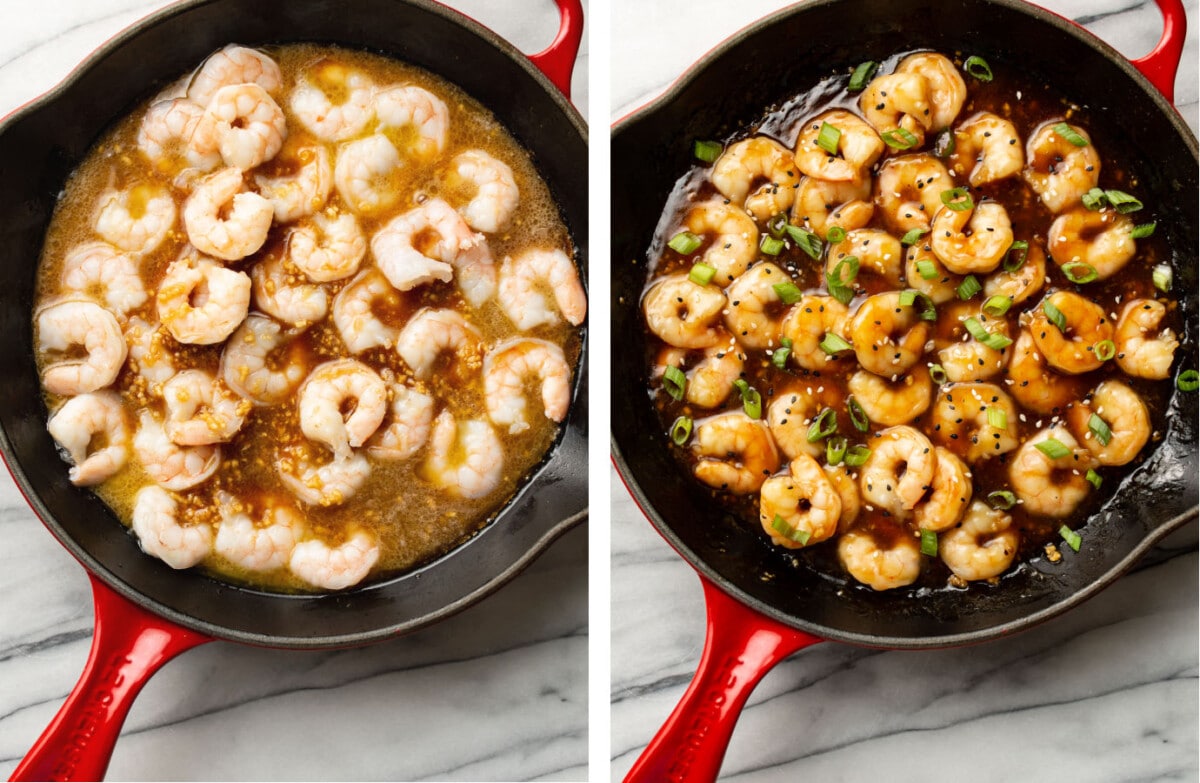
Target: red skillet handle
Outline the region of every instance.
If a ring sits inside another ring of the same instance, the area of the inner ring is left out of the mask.
[[[1182,0],[1155,0],[1163,16],[1164,26],[1162,36],[1153,50],[1143,57],[1131,60],[1132,64],[1161,92],[1168,102],[1174,104],[1174,84],[1184,45],[1186,30],[1186,18]]]
[[[682,781],[716,781],[735,724],[747,699],[767,671],[787,656],[822,639],[788,627],[760,615],[727,595],[702,576],[708,619],[705,645],[696,675],[676,708],[636,762],[625,779],[625,783],[658,783]]]
[[[77,685],[53,720],[14,772],[11,780],[102,780],[123,723],[135,698],[147,680],[164,664],[178,654],[211,639],[158,618],[117,594],[93,576],[91,580],[95,607],[95,630],[88,661]]]
[[[528,56],[534,65],[569,99],[572,73],[581,41],[583,28],[583,12],[581,0],[555,0],[560,12],[560,28],[554,41],[544,51]]]

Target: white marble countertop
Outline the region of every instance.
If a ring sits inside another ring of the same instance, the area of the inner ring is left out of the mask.
[[[588,664],[587,531],[584,525],[566,534],[516,580],[468,611],[414,635],[365,648],[316,652],[282,652],[218,642],[190,651],[165,666],[139,696],[127,720],[107,775],[114,780],[581,780],[588,776],[587,677]],[[37,521],[6,472],[0,471],[0,775],[7,777],[61,705],[84,665],[92,631],[90,590],[83,570]],[[154,0],[52,0],[39,4],[0,3],[0,116],[48,90],[104,40],[166,3]],[[529,52],[545,48],[559,26],[554,4],[529,0],[451,0],[447,2]],[[587,116],[586,37],[574,76],[574,101]]]
[[[825,642],[791,657],[766,675],[750,698],[725,758],[722,779],[747,783],[800,780],[905,782],[952,781],[1198,781],[1197,660],[1197,527],[1194,522],[1171,536],[1134,571],[1082,606],[1025,634],[973,647],[929,652],[878,651]],[[612,476],[611,779],[620,780],[679,700],[695,669],[704,640],[704,610],[699,580],[642,516],[614,472]],[[784,5],[776,0],[661,0],[652,3],[616,0],[612,11],[611,112],[618,119],[659,93],[699,57],[735,31]],[[1152,2],[1118,0],[1049,0],[1041,4],[1081,22],[1128,57],[1149,52],[1160,34],[1160,17]],[[1194,132],[1197,126],[1197,36],[1200,14],[1196,0],[1184,0],[1191,26],[1176,87],[1178,105]]]

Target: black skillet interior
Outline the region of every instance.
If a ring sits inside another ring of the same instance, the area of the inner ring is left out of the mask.
[[[384,53],[425,68],[459,85],[493,112],[530,153],[560,207],[585,273],[588,238],[586,129],[577,112],[520,52],[482,27],[427,0],[218,0],[177,5],[126,31],[92,56],[83,70],[50,95],[8,119],[0,129],[0,167],[6,186],[0,190],[0,328],[8,337],[0,343],[0,364],[6,371],[0,393],[0,428],[7,462],[23,492],[51,531],[91,570],[124,596],[182,625],[223,638],[264,645],[305,647],[356,644],[415,629],[467,606],[512,577],[562,531],[587,516],[587,389],[585,360],[578,373],[570,417],[552,454],[494,523],[447,556],[399,578],[340,594],[316,597],[282,596],[232,588],[190,571],[175,572],[139,551],[135,540],[92,493],[73,487],[45,427],[46,418],[31,347],[31,316],[35,268],[47,222],[66,177],[106,126],[230,41],[250,45],[295,41],[335,43]]]
[[[1168,232],[1185,327],[1176,363],[1188,369],[1197,367],[1197,143],[1174,110],[1119,54],[1055,16],[1013,0],[976,0],[948,3],[937,0],[814,0],[766,19],[729,40],[658,101],[620,123],[612,136],[613,314],[613,449],[618,468],[655,526],[692,565],[738,599],[769,617],[827,638],[865,645],[916,648],[971,642],[1013,631],[1071,607],[1122,573],[1153,540],[1197,513],[1197,407],[1195,394],[1176,393],[1170,405],[1167,434],[1148,459],[1119,487],[1104,487],[1113,496],[1085,527],[1086,546],[1057,565],[1036,560],[992,589],[980,584],[965,592],[940,590],[919,600],[850,586],[795,565],[791,557],[766,545],[764,537],[721,512],[681,473],[648,400],[639,299],[645,282],[645,255],[669,191],[692,164],[692,140],[723,138],[761,117],[766,107],[812,88],[820,78],[918,47],[985,57],[994,69],[1010,67],[1057,85],[1060,92],[1090,106],[1131,160],[1147,162],[1139,173],[1153,204],[1159,229]]]

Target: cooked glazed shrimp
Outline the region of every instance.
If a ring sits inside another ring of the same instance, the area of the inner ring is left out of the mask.
[[[97,234],[106,241],[127,252],[144,255],[151,253],[160,247],[175,224],[177,213],[175,201],[167,191],[154,185],[139,184],[125,190],[108,189],[99,197],[94,225]]]
[[[913,137],[913,148],[924,145],[925,133],[933,127],[931,120],[933,109],[930,96],[931,86],[923,74],[913,72],[905,73],[897,72],[889,75],[878,76],[869,83],[860,96],[859,106],[864,117],[879,134],[895,133],[899,128]]]
[[[339,64],[323,59],[301,76],[290,97],[289,106],[301,124],[322,141],[335,142],[351,138],[363,131],[373,116],[372,98],[374,86],[365,75]],[[331,96],[342,96],[342,101],[335,104]]]
[[[304,517],[289,506],[274,504],[268,506],[259,519],[255,519],[228,493],[218,493],[220,519],[214,542],[214,551],[239,568],[257,572],[273,571],[287,565],[298,540],[304,534]]]
[[[974,205],[973,209],[957,211],[944,205],[933,217],[929,242],[931,248],[947,269],[960,274],[991,272],[1000,264],[1013,243],[1011,223],[1005,208],[997,202],[985,201]]]
[[[870,222],[875,208],[870,198],[871,192],[870,180],[866,178],[842,182],[832,182],[804,176],[796,192],[791,215],[791,223],[806,227],[824,239],[831,228],[838,227],[845,231],[863,228]]]
[[[953,382],[985,380],[1002,373],[1008,364],[1011,355],[1010,346],[996,349],[973,337],[967,330],[965,324],[971,318],[989,333],[1011,338],[1009,322],[1003,317],[992,317],[982,311],[982,303],[978,301],[962,301],[949,304],[940,311],[934,341],[939,360],[948,379]]]
[[[896,73],[913,73],[922,75],[927,80],[930,111],[926,128],[939,128],[948,127],[958,115],[965,101],[967,92],[965,83],[952,61],[943,55],[933,52],[920,52],[909,55],[899,62],[895,70]]]
[[[582,325],[587,313],[587,298],[575,264],[562,250],[530,249],[513,258],[505,258],[500,268],[497,295],[501,308],[519,331],[527,331],[539,325],[554,325],[560,323],[560,316],[573,325]],[[716,297],[722,300],[717,312],[724,307],[724,297],[717,287],[695,287],[704,292],[692,295],[673,293],[687,297],[688,303],[679,302],[682,307],[670,307],[671,315],[682,318],[692,315],[707,323],[713,315],[707,311]],[[648,321],[650,317],[648,292],[645,304]],[[708,347],[704,345],[679,345],[679,347]],[[547,293],[554,299],[553,307]]]
[[[366,458],[356,453],[344,459],[334,459],[319,465],[306,456],[283,456],[276,460],[276,471],[281,480],[301,502],[311,506],[329,507],[342,504],[355,495],[369,476],[371,468]]]
[[[767,408],[767,422],[770,434],[778,448],[789,460],[804,455],[819,457],[825,453],[826,447],[824,441],[810,442],[807,436],[813,420],[822,408],[819,401],[808,387],[795,387],[776,396]]]
[[[899,519],[908,518],[912,510],[925,496],[932,483],[937,464],[933,446],[921,432],[907,425],[885,428],[869,441],[871,451],[861,470],[860,483],[863,498],[867,503],[886,510]]]
[[[274,216],[274,209],[270,201],[259,195],[245,190],[242,172],[236,168],[227,168],[205,178],[198,183],[184,204],[183,217],[188,238],[192,245],[203,253],[227,261],[237,261],[258,251],[265,241]]]
[[[313,284],[284,254],[285,250],[281,248],[270,252],[251,268],[252,291],[254,304],[268,314],[288,324],[302,327],[323,320],[328,310],[328,294],[322,285]]]
[[[305,436],[329,447],[338,461],[350,457],[352,449],[361,447],[379,428],[387,412],[388,393],[386,383],[368,366],[353,359],[341,359],[323,363],[313,370],[299,390],[298,405],[300,427]]]
[[[64,288],[101,300],[115,313],[126,315],[146,302],[147,295],[137,262],[129,255],[104,242],[87,242],[72,249],[64,258],[61,281]]]
[[[194,75],[187,89],[187,98],[204,108],[222,87],[253,83],[269,93],[277,93],[282,87],[282,75],[278,65],[270,57],[256,50],[235,45],[230,45],[209,56]]]
[[[1051,119],[1039,126],[1029,137],[1026,144],[1026,167],[1022,174],[1025,180],[1051,212],[1057,213],[1079,202],[1083,195],[1098,184],[1101,164],[1099,155],[1084,128]],[[1082,146],[1077,146],[1058,134],[1055,128],[1064,123],[1086,143]]]
[[[256,174],[254,178],[260,194],[272,204],[276,221],[280,223],[291,222],[315,213],[325,206],[334,187],[333,166],[329,153],[324,146],[317,144],[306,144],[292,148],[292,144],[286,144],[274,160],[292,164],[287,172],[275,176]]]
[[[905,374],[893,380],[862,370],[856,372],[847,381],[847,388],[871,421],[888,426],[907,424],[925,412],[931,403],[932,384],[928,370],[923,364],[916,364]]]
[[[647,291],[641,303],[649,330],[669,345],[687,349],[708,348],[719,343],[725,333],[720,326],[720,318],[727,304],[726,296],[719,287],[711,285],[701,286],[690,280],[686,273],[660,277]],[[505,269],[502,265],[500,293],[500,302],[505,302]]]
[[[148,410],[143,409],[139,415],[139,425],[133,439],[134,452],[142,466],[153,481],[168,490],[181,491],[197,486],[207,480],[217,469],[221,460],[220,447],[215,445],[187,447],[177,445],[167,436],[162,423]]]
[[[885,149],[884,142],[870,125],[853,113],[840,109],[823,113],[806,122],[799,135],[795,150],[795,167],[806,176],[832,182],[860,182]],[[818,144],[822,128],[826,124],[838,130],[837,153],[830,153]],[[793,177],[787,180],[775,181],[789,187],[796,182]]]
[[[936,463],[934,476],[928,496],[913,509],[912,523],[920,530],[942,531],[956,524],[963,516],[972,497],[973,488],[970,470],[956,455],[942,447],[935,447]]]
[[[279,323],[266,316],[255,313],[249,315],[227,342],[221,355],[220,372],[225,384],[239,394],[261,404],[276,404],[290,397],[306,376],[307,366],[288,355],[279,361],[273,355],[289,343],[295,333],[288,334]]]
[[[407,459],[415,454],[428,440],[433,423],[434,398],[406,385],[392,384],[390,388],[391,402],[389,408],[389,417],[367,443],[367,449],[370,456],[376,459],[395,461]]]
[[[201,173],[211,171],[221,164],[221,155],[214,127],[204,122],[204,107],[184,98],[176,98],[155,102],[146,112],[138,131],[137,147],[154,167],[164,172],[172,171],[181,163]]]
[[[787,210],[791,205],[794,193],[792,186],[800,181],[793,154],[776,140],[760,136],[741,140],[729,146],[715,163],[710,173],[711,182],[723,196],[736,206],[744,206],[757,220],[764,221],[774,215]]]
[[[998,269],[986,278],[983,283],[984,300],[994,296],[1006,296],[1012,300],[1012,305],[1020,304],[1041,290],[1045,283],[1046,256],[1040,243],[1029,239],[1024,261],[1017,270]]]
[[[1114,379],[1101,382],[1090,396],[1068,411],[1067,423],[1076,440],[1084,445],[1101,465],[1118,466],[1127,464],[1134,459],[1149,440],[1152,428],[1149,411],[1140,396],[1124,382]],[[1107,440],[1103,441],[1093,429],[1092,415],[1099,417],[1107,427]]]
[[[392,206],[398,198],[399,191],[394,184],[395,178],[403,163],[393,144],[384,135],[376,134],[350,142],[342,147],[337,157],[334,170],[334,180],[337,191],[353,211],[362,214],[375,214]]]
[[[1011,349],[1012,356],[1008,368],[1008,391],[1024,407],[1038,413],[1048,415],[1061,414],[1074,402],[1082,398],[1087,387],[1079,377],[1061,375],[1048,367],[1031,334],[1027,329],[1022,329]]]
[[[1095,270],[1098,279],[1106,279],[1121,270],[1136,254],[1136,243],[1132,236],[1134,225],[1132,219],[1111,209],[1092,211],[1080,206],[1061,213],[1051,225],[1047,239],[1047,246],[1053,260],[1061,267],[1073,262],[1086,264]]]
[[[391,286],[386,277],[374,267],[362,271],[335,295],[331,310],[332,319],[343,341],[350,352],[357,354],[374,347],[389,347],[394,344],[399,329],[388,325],[378,316],[373,308],[375,302],[395,306],[399,301],[400,294]]]
[[[1011,516],[977,499],[972,503],[958,526],[939,536],[938,553],[942,560],[958,578],[968,581],[983,580],[999,576],[1010,566],[1016,556],[1020,540],[1019,531],[1013,524]]]
[[[833,488],[837,492],[842,504],[842,508],[838,521],[838,532],[844,532],[849,529],[857,519],[861,510],[861,498],[858,483],[849,473],[846,467],[842,465],[835,466],[825,465],[823,469]]]
[[[424,476],[437,487],[464,498],[478,498],[488,495],[499,485],[504,461],[503,447],[490,424],[481,420],[456,421],[449,411],[443,411],[436,419],[430,441],[428,456],[424,468]]]
[[[1180,345],[1173,330],[1165,327],[1160,328],[1167,309],[1161,302],[1150,299],[1136,299],[1127,302],[1118,319],[1114,336],[1117,364],[1126,374],[1135,377],[1154,379],[1164,379],[1169,377],[1175,350]]]
[[[757,256],[759,236],[757,225],[744,209],[734,206],[719,199],[712,199],[693,206],[683,222],[687,230],[699,236],[712,237],[711,244],[698,261],[715,269],[714,282],[719,286],[724,286],[744,273]]]
[[[367,241],[357,219],[353,214],[346,213],[333,217],[318,212],[312,217],[311,222],[294,230],[289,238],[288,260],[311,280],[321,283],[344,279],[356,273],[367,249]]]
[[[691,450],[699,457],[693,469],[694,476],[710,486],[737,494],[748,494],[759,491],[765,480],[779,469],[780,460],[768,428],[762,421],[751,419],[740,411],[716,415],[696,422]]]
[[[970,463],[975,464],[1011,451],[1018,446],[1019,418],[1013,400],[1001,387],[989,383],[973,382],[948,384],[941,387],[932,412],[933,435],[942,444]]]
[[[880,167],[874,190],[874,199],[889,229],[900,236],[914,229],[928,229],[933,217],[942,206],[940,194],[954,187],[953,180],[944,165],[934,156],[923,153],[914,153],[889,158]]]
[[[1023,443],[1009,467],[1009,477],[1012,488],[1028,513],[1057,518],[1070,516],[1088,495],[1092,487],[1086,478],[1086,471],[1095,465],[1095,459],[1087,449],[1080,446],[1065,426],[1056,425],[1039,432]],[[1069,450],[1064,456],[1053,459],[1037,448],[1037,444],[1052,439]]]
[[[207,524],[182,525],[178,519],[178,503],[172,495],[161,487],[150,485],[142,488],[135,495],[131,521],[131,526],[143,551],[161,560],[173,569],[185,569],[200,563],[212,552],[213,536],[211,526]]]
[[[452,351],[461,360],[473,365],[477,360],[483,338],[477,329],[454,310],[424,308],[409,320],[398,334],[395,346],[397,352],[419,379],[428,377],[438,356],[445,351]]]
[[[922,319],[914,306],[905,306],[900,303],[900,292],[889,292],[868,297],[861,303],[851,319],[848,331],[858,361],[866,370],[887,378],[893,378],[905,373],[921,359],[930,329],[929,322]]]
[[[297,544],[292,551],[289,562],[289,568],[294,575],[312,586],[330,590],[340,590],[357,584],[365,578],[380,556],[379,544],[373,535],[362,529],[357,529],[341,544],[335,548],[320,539],[310,539]]]
[[[731,338],[727,344],[719,344],[705,350],[703,358],[687,373],[686,398],[690,403],[699,407],[709,409],[717,408],[725,402],[734,389],[733,382],[742,376],[746,356],[739,348],[735,340]]]
[[[189,369],[178,373],[163,385],[162,394],[166,407],[164,430],[169,438],[178,445],[197,446],[229,441],[240,429],[251,406],[249,402],[231,393],[211,374],[203,370]]]
[[[848,573],[857,581],[879,591],[903,587],[914,583],[920,574],[921,556],[916,539],[905,532],[896,531],[887,536],[885,542],[881,542],[878,535],[867,529],[853,527],[839,536],[837,548],[839,560]]]
[[[246,274],[226,268],[209,258],[189,253],[178,259],[169,266],[157,292],[156,302],[159,319],[173,337],[183,343],[208,345],[221,342],[230,335],[247,316],[251,294],[251,279]]]
[[[1015,126],[1009,121],[989,112],[978,112],[970,117],[955,130],[955,152],[950,158],[950,165],[957,175],[967,177],[971,186],[978,187],[1019,174],[1024,167],[1024,155]]]
[[[456,156],[450,163],[450,170],[458,179],[475,184],[476,194],[458,210],[472,229],[487,233],[496,233],[508,224],[519,203],[519,190],[515,182],[511,168],[505,163],[480,150],[468,150]]]
[[[282,110],[262,87],[253,83],[227,86],[219,89],[208,104],[203,122],[211,123],[217,138],[218,147],[223,161],[227,166],[246,171],[272,159],[280,150],[287,135],[286,119]]]
[[[775,285],[791,282],[791,278],[779,267],[769,262],[762,262],[752,267],[732,283],[725,291],[729,306],[725,312],[725,325],[743,347],[753,349],[765,349],[778,345],[781,327],[783,305]]]
[[[72,395],[96,391],[114,382],[127,356],[127,348],[118,321],[112,313],[94,302],[83,300],[66,300],[39,310],[36,318],[38,350],[53,360],[56,354],[65,354],[61,360],[48,362],[42,373],[42,385],[53,394]],[[85,357],[77,358],[69,351],[76,346],[81,346],[86,353]]]
[[[789,463],[787,475],[769,477],[762,485],[760,493],[759,518],[763,529],[776,544],[792,550],[827,540],[837,531],[842,505],[840,496],[819,464],[809,455],[800,455]]]
[[[934,253],[927,238],[923,238],[908,248],[905,257],[905,283],[908,287],[926,295],[936,305],[958,300],[957,290],[964,277],[953,273],[946,269]]]
[[[526,418],[526,383],[531,376],[540,382],[543,410],[546,418],[559,423],[564,419],[570,402],[571,370],[560,347],[547,341],[524,338],[517,338],[499,344],[485,355],[483,367],[484,391],[488,414],[494,424],[502,428],[507,426],[509,434],[523,433],[530,426]]]
[[[61,448],[67,452],[73,465],[68,474],[71,482],[78,486],[93,486],[114,475],[123,468],[128,459],[131,433],[122,405],[120,395],[106,391],[81,394],[66,401],[50,418],[47,424],[47,430]]]
[[[402,291],[409,290],[435,281],[448,282],[454,277],[454,263],[458,256],[483,241],[481,235],[475,234],[449,204],[440,199],[431,199],[423,204],[391,220],[371,238],[371,249],[377,265],[393,286]],[[437,241],[423,243],[421,249],[416,248],[418,236],[432,235]]]
[[[1068,291],[1056,291],[1045,298],[1043,306],[1035,309],[1029,323],[1029,328],[1037,347],[1049,365],[1066,373],[1079,374],[1099,368],[1103,363],[1096,350],[1096,345],[1114,337],[1114,325],[1102,307],[1078,294]],[[1046,302],[1063,315],[1065,328],[1061,329],[1051,322],[1046,312]]]
[[[161,396],[161,386],[175,374],[176,370],[172,354],[165,344],[166,332],[159,324],[153,324],[137,316],[129,320],[125,330],[125,337],[128,348],[128,357],[131,369],[144,379],[150,393],[156,396]]]
[[[836,244],[830,246],[827,255],[826,266],[828,274],[836,274],[837,268],[845,258],[853,256],[858,259],[860,266],[860,274],[873,274],[898,287],[901,283],[905,252],[899,241],[886,232],[875,229],[863,228],[847,232],[844,240]]]
[[[820,371],[832,366],[839,358],[836,354],[832,355],[821,349],[820,345],[826,334],[832,333],[844,339],[848,338],[847,327],[849,318],[849,309],[832,296],[807,294],[794,304],[781,323],[781,335],[793,341],[789,359],[802,368],[813,371]]]
[[[383,131],[402,154],[422,160],[433,159],[445,149],[449,122],[449,113],[444,101],[419,86],[407,85],[385,88],[376,92],[373,97],[374,113]],[[411,128],[415,133],[404,133]]]

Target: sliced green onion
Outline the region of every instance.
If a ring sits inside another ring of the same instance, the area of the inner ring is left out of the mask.
[[[684,231],[675,235],[667,244],[670,248],[683,255],[688,255],[694,252],[701,245],[703,240],[698,236],[688,231]]]
[[[844,460],[845,464],[850,467],[858,467],[863,465],[868,459],[871,453],[871,449],[863,445],[857,445],[847,450]]]
[[[1195,370],[1186,370],[1179,375],[1177,381],[1177,388],[1186,392],[1194,391],[1200,388],[1200,374]]]
[[[979,342],[994,350],[1000,351],[1012,344],[1012,340],[1005,335],[988,331],[975,317],[968,317],[963,322],[966,329],[971,336]]]
[[[992,491],[987,496],[987,501],[992,508],[1000,510],[1007,510],[1013,507],[1016,503],[1016,497],[1013,492],[1006,490]]]
[[[1093,187],[1081,197],[1082,204],[1089,210],[1096,211],[1103,208],[1107,203],[1107,198],[1104,191],[1098,187]]]
[[[976,294],[982,290],[982,286],[974,275],[968,274],[955,290],[960,300],[965,301],[970,299]]]
[[[1102,482],[1102,477],[1093,469],[1089,468],[1085,476],[1086,480],[1096,489],[1100,489]]]
[[[965,71],[970,75],[980,81],[989,82],[993,80],[993,75],[989,65],[983,58],[974,55],[967,58],[963,66]]]
[[[1126,214],[1138,211],[1143,208],[1143,204],[1135,197],[1122,191],[1116,190],[1105,190],[1105,196],[1109,204],[1120,214]]]
[[[926,280],[932,280],[938,278],[939,274],[933,262],[928,259],[919,259],[916,264],[916,268],[920,277]]]
[[[853,426],[860,432],[867,432],[870,426],[870,422],[869,418],[859,402],[855,399],[853,395],[847,397],[847,409]]]
[[[931,364],[929,367],[930,376],[934,383],[938,384],[939,386],[947,382],[948,376],[943,366],[939,364]]]
[[[696,158],[706,163],[713,163],[719,158],[724,148],[721,142],[696,140],[693,146],[693,153]]]
[[[789,305],[793,304],[798,301],[803,297],[803,293],[792,281],[785,281],[785,282],[773,284],[772,287],[776,294],[783,303]]]
[[[1028,242],[1024,240],[1018,240],[1013,242],[1006,254],[1003,264],[1004,271],[1014,272],[1018,271],[1024,264],[1026,260],[1028,251]],[[1017,254],[1014,259],[1013,254],[1015,250]]]
[[[771,524],[772,528],[781,535],[786,538],[802,545],[806,544],[810,538],[810,533],[805,530],[792,528],[781,515],[775,514]]]
[[[826,441],[826,455],[827,463],[832,466],[838,465],[843,459],[847,448],[847,438],[839,436],[830,438]]]
[[[817,146],[824,150],[831,155],[836,155],[838,151],[838,147],[841,135],[840,129],[826,122],[822,122],[816,142]]]
[[[835,333],[830,332],[825,334],[819,345],[824,352],[829,355],[833,355],[851,349],[852,345],[844,339]]]
[[[857,66],[854,70],[850,78],[847,88],[848,92],[861,92],[873,77],[878,68],[878,63],[874,61],[866,61]]]
[[[1094,351],[1096,358],[1102,361],[1108,361],[1115,356],[1116,351],[1114,342],[1110,339],[1106,339],[1095,344]]]
[[[942,203],[953,211],[967,211],[974,208],[974,203],[970,194],[965,187],[957,187],[942,192],[940,196]]]
[[[988,406],[986,410],[988,425],[994,429],[1003,430],[1007,429],[1007,416],[1006,412],[1003,408],[996,406]]]
[[[785,231],[796,243],[798,247],[815,260],[819,260],[823,250],[823,244],[819,237],[814,233],[800,226],[790,224],[785,227]]]
[[[914,228],[905,233],[901,240],[901,245],[910,246],[919,241],[921,237],[928,233],[929,229]]]
[[[748,384],[745,380],[740,378],[733,381],[733,385],[740,395],[743,402],[743,408],[746,414],[752,419],[757,419],[761,418],[761,396],[759,392]]]
[[[936,135],[932,149],[934,156],[940,159],[945,159],[953,155],[956,149],[956,134],[951,128],[944,128]]]
[[[1135,226],[1131,233],[1131,237],[1135,239],[1147,238],[1153,235],[1156,227],[1156,222],[1151,222],[1146,224],[1142,224]]]
[[[1078,552],[1081,545],[1081,539],[1080,535],[1065,525],[1058,530],[1063,539],[1074,551]]]
[[[899,293],[899,303],[903,306],[920,306],[918,316],[923,320],[933,321],[937,319],[937,311],[932,299],[925,294],[914,289],[905,289]]]
[[[785,236],[788,223],[787,215],[781,211],[767,220],[767,229],[771,236],[777,239],[781,239]]]
[[[781,345],[772,352],[772,362],[775,367],[779,369],[784,369],[793,347],[793,342],[790,338],[782,337],[780,341]]]
[[[691,435],[693,426],[693,422],[691,418],[687,416],[679,416],[672,425],[671,434],[671,438],[676,445],[682,446],[687,443]]]
[[[1088,428],[1095,436],[1097,440],[1102,446],[1106,446],[1111,442],[1112,436],[1112,432],[1108,424],[1099,415],[1092,413],[1088,420]]]
[[[933,557],[938,555],[938,536],[936,532],[932,530],[921,530],[920,537],[920,550],[922,554]]]
[[[807,435],[807,441],[810,443],[815,443],[837,432],[837,425],[836,412],[831,408],[826,407],[822,410],[814,420],[809,429]]]
[[[664,388],[671,397],[677,401],[683,400],[687,383],[687,378],[684,372],[680,368],[673,366],[669,366],[664,370],[663,379]]]
[[[1004,295],[995,295],[988,298],[982,306],[982,310],[985,314],[994,318],[999,318],[1005,315],[1012,305],[1013,301],[1011,297]]]
[[[1053,132],[1076,147],[1081,147],[1088,146],[1088,141],[1066,122],[1060,122],[1053,126]]]
[[[1043,302],[1043,312],[1052,323],[1061,331],[1065,332],[1067,327],[1067,323],[1065,315],[1052,303],[1048,299]]]
[[[826,280],[831,295],[843,304],[848,304],[853,298],[853,291],[851,285],[856,278],[859,270],[859,259],[854,256],[847,256],[836,264],[832,270],[826,272]]]
[[[911,306],[915,303],[918,292],[914,289],[907,289],[899,292],[899,304],[902,306]]]
[[[918,144],[919,140],[915,135],[903,127],[898,127],[881,133],[880,137],[890,148],[901,150],[905,150],[910,149]]]
[[[1098,277],[1097,270],[1089,264],[1081,261],[1069,261],[1060,268],[1064,274],[1072,283],[1079,284],[1085,284],[1095,281]]]
[[[830,243],[839,243],[845,240],[847,233],[844,228],[835,225],[829,228],[827,232],[827,238]]]
[[[713,279],[717,270],[713,267],[700,262],[694,264],[690,271],[688,276],[689,280],[698,285],[704,286],[709,284]]]
[[[766,255],[776,256],[781,252],[784,246],[783,240],[774,237],[769,234],[763,234],[760,240],[759,248],[762,253]]]
[[[1035,447],[1050,459],[1055,460],[1068,456],[1072,452],[1062,442],[1054,438],[1048,438],[1035,444]]]
[[[1171,267],[1165,264],[1159,264],[1153,269],[1152,278],[1155,288],[1165,293],[1169,291],[1172,286],[1173,280],[1173,273]]]

